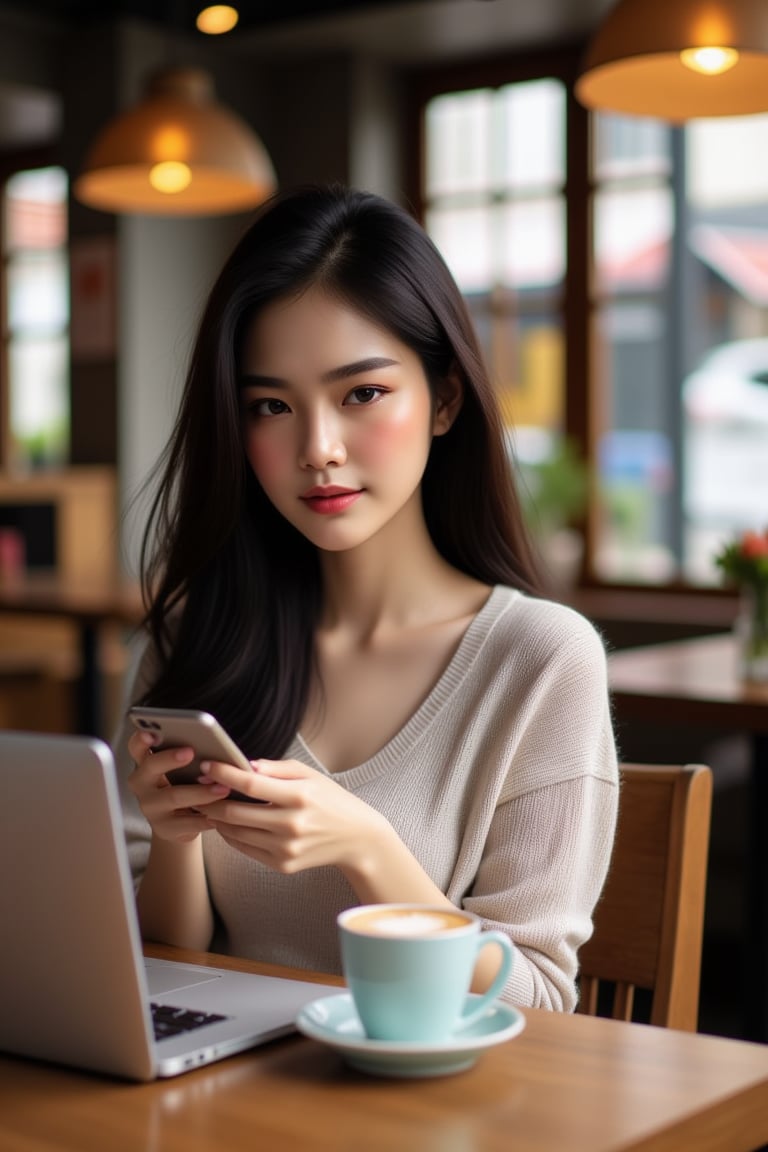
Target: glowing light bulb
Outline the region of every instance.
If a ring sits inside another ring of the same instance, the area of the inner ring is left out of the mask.
[[[154,165],[151,169],[149,175],[150,184],[159,192],[173,194],[183,191],[191,183],[192,175],[190,168],[186,164],[176,161],[165,161]]]
[[[687,67],[696,72],[707,75],[716,75],[724,73],[730,69],[737,63],[739,56],[738,50],[727,47],[706,47],[686,49],[680,53],[681,62]]]
[[[239,13],[234,7],[227,5],[212,5],[201,10],[196,19],[196,25],[199,31],[211,35],[216,35],[228,32],[238,23]]]

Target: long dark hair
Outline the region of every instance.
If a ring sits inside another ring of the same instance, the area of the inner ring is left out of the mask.
[[[143,537],[141,565],[148,628],[160,656],[159,673],[144,702],[206,709],[214,713],[250,756],[280,757],[300,726],[307,700],[322,593],[317,549],[276,512],[253,475],[244,452],[239,401],[240,355],[245,333],[261,309],[278,298],[288,298],[310,285],[321,285],[389,331],[419,355],[434,395],[449,372],[457,370],[464,384],[464,403],[449,432],[433,439],[422,487],[426,524],[437,549],[454,566],[486,583],[505,583],[537,595],[540,584],[516,493],[501,418],[464,301],[439,252],[421,227],[406,211],[375,195],[333,186],[304,188],[276,196],[263,207],[226,262],[212,290],[199,327],[174,432],[161,461],[160,482]]]

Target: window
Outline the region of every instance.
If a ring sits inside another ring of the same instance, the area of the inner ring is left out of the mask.
[[[594,464],[588,517],[586,574],[604,583],[719,585],[712,558],[723,538],[738,529],[768,524],[768,165],[768,116],[692,122],[683,129],[631,117],[589,116],[569,96],[578,59],[536,60],[531,57],[421,77],[416,96],[422,128],[420,203],[425,225],[446,257],[469,303],[523,465],[552,456],[563,437],[578,442]]]
[[[563,432],[563,281],[565,262],[565,88],[558,79],[545,79],[441,95],[428,102],[425,113],[426,169],[424,196],[426,226],[448,262],[469,305],[503,409],[515,431],[516,447],[521,458],[541,456],[552,435]]]
[[[64,464],[69,456],[69,296],[67,242],[67,178],[63,168],[49,167],[16,172],[4,184],[2,209],[4,380],[2,391],[4,437],[2,463],[13,472]]]
[[[598,115],[593,122],[593,178],[594,270],[591,302],[595,359],[593,393],[602,397],[603,424],[600,445],[602,513],[594,566],[602,578],[661,582],[679,577],[702,585],[720,581],[711,560],[724,538],[735,531],[768,524],[768,170],[761,160],[768,146],[768,116],[694,122],[676,130],[657,122]]]
[[[595,380],[593,389],[603,397],[598,454],[601,495],[594,564],[598,575],[608,580],[665,581],[675,576],[675,559],[671,539],[676,468],[672,429],[674,421],[666,360],[669,337],[677,322],[670,300],[675,222],[672,151],[669,131],[655,122],[603,116],[593,118],[593,266],[591,297]]]

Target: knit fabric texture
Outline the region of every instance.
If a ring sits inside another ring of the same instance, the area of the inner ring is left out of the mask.
[[[592,932],[592,915],[609,867],[618,807],[617,753],[611,723],[604,645],[588,620],[568,607],[497,585],[467,630],[443,674],[398,734],[365,763],[333,775],[333,780],[383,814],[430,877],[452,902],[477,914],[485,926],[506,932],[515,946],[514,964],[502,998],[514,1004],[572,1011],[576,1004],[577,950]],[[211,947],[233,955],[330,973],[341,972],[336,915],[358,901],[339,869],[322,866],[284,877],[229,847],[215,831],[203,832],[206,873],[219,928]],[[124,783],[133,766],[125,745],[130,731],[125,724],[115,742],[132,872],[138,884],[148,855],[151,831]],[[284,756],[327,772],[298,733]],[[136,699],[146,686],[154,655],[149,650],[141,663],[130,698]]]

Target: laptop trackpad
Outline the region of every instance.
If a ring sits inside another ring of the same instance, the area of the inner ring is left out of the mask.
[[[153,997],[179,989],[183,989],[220,979],[219,974],[194,966],[183,965],[152,958],[145,958],[145,965],[149,992]]]

